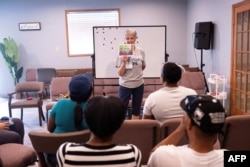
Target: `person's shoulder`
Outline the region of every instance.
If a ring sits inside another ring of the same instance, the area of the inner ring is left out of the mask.
[[[186,150],[188,147],[185,145],[180,146],[170,145],[164,145],[159,147],[153,152],[161,154],[174,154],[179,152],[182,151]]]
[[[73,149],[80,145],[79,143],[69,142],[65,142],[63,143],[59,146],[59,147],[58,151],[61,152],[59,151],[64,152],[71,150],[72,147]]]
[[[142,152],[140,150],[136,145],[132,144],[120,144],[116,145],[117,147],[117,148],[121,149],[125,150],[123,149],[133,150],[135,152]]]
[[[67,102],[72,100],[69,98],[61,98],[57,101],[60,102]]]
[[[163,88],[161,88],[159,89],[154,91],[150,93],[148,97],[151,96],[151,97],[158,96],[160,95],[158,94],[162,94],[163,90]],[[164,94],[165,94],[165,93],[164,92]]]
[[[80,144],[81,143],[69,142],[65,142],[61,144],[60,147],[66,147],[64,148],[68,147],[67,148],[79,146]]]
[[[197,94],[195,90],[194,89],[182,86],[179,86],[179,89],[185,90],[185,91],[193,93],[193,94]]]
[[[75,102],[68,98],[60,98],[62,99],[58,100],[56,104],[60,104],[61,105],[66,104],[70,104]]]

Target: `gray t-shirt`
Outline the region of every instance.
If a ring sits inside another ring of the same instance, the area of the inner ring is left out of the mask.
[[[142,66],[145,66],[145,53],[143,49],[141,48],[136,47],[133,55],[129,57],[126,65],[126,69],[124,75],[119,77],[119,84],[122,86],[129,88],[135,88],[143,84],[144,82],[143,77],[143,73]],[[119,57],[118,55],[118,68],[121,64],[122,57]]]

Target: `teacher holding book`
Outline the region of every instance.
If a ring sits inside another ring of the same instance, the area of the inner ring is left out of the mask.
[[[137,39],[137,34],[136,30],[132,29],[128,29],[125,34],[126,43],[122,48],[126,47],[126,45],[131,48],[132,52],[132,55],[127,55],[125,54],[119,55],[118,59],[118,65],[119,85],[119,90],[118,94],[120,99],[124,102],[125,105],[128,109],[129,100],[132,99],[132,119],[139,119],[140,112],[143,95],[144,89],[143,70],[144,70],[146,66],[145,61],[145,54],[143,49],[136,46],[135,43]]]

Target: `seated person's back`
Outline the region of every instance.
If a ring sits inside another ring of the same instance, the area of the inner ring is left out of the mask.
[[[106,166],[113,167],[111,166],[120,167],[135,167],[140,166],[141,160],[141,153],[139,149],[134,145],[130,144],[116,145],[112,140],[113,136],[116,132],[121,126],[125,118],[126,113],[125,106],[121,100],[117,97],[108,97],[98,96],[94,97],[88,101],[85,112],[85,118],[91,132],[90,139],[85,143],[66,143],[62,144],[58,150],[57,154],[57,158],[59,163],[59,167],[68,166],[82,166],[80,167],[89,166],[101,167]]]
[[[81,75],[76,75],[72,77],[70,81],[68,86],[69,90],[69,99],[60,99],[52,108],[50,112],[50,115],[48,123],[48,131],[54,133],[61,133],[72,132],[81,130],[88,129],[88,127],[84,118],[84,114],[83,111],[86,105],[87,100],[88,100],[92,93],[93,87],[92,89],[93,76],[89,74],[79,74]],[[46,155],[47,159],[47,163],[51,165],[56,166],[57,163],[55,154],[48,154]]]
[[[178,117],[182,116],[184,113],[179,104],[182,99],[188,95],[195,95],[197,94],[195,90],[181,86],[178,85],[178,83],[181,78],[182,72],[182,68],[178,65],[175,63],[169,62],[164,64],[162,69],[161,76],[164,83],[164,87],[150,94],[147,98],[144,105],[143,112],[143,119],[155,119],[161,121],[163,121],[169,118]]]
[[[88,74],[80,74],[82,75],[77,75],[73,76],[69,83],[69,94],[70,98],[68,99],[61,99],[55,104],[51,110],[49,119],[48,124],[48,129],[50,132],[57,133],[61,133],[70,132],[87,129],[88,128],[85,121],[83,111],[86,105],[87,100],[88,100],[92,93],[93,88],[92,87],[93,76],[92,76]]]

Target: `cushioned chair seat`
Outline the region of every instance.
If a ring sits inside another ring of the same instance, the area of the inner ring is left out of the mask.
[[[31,100],[21,101],[13,102],[11,105],[12,108],[19,108],[26,107],[24,108],[33,107],[37,107],[39,104],[39,100],[37,99],[33,99]]]
[[[8,143],[10,144],[6,144],[0,145],[0,166],[5,167],[26,167],[29,165],[33,164],[37,159],[36,153],[32,147],[21,145],[22,144]]]

